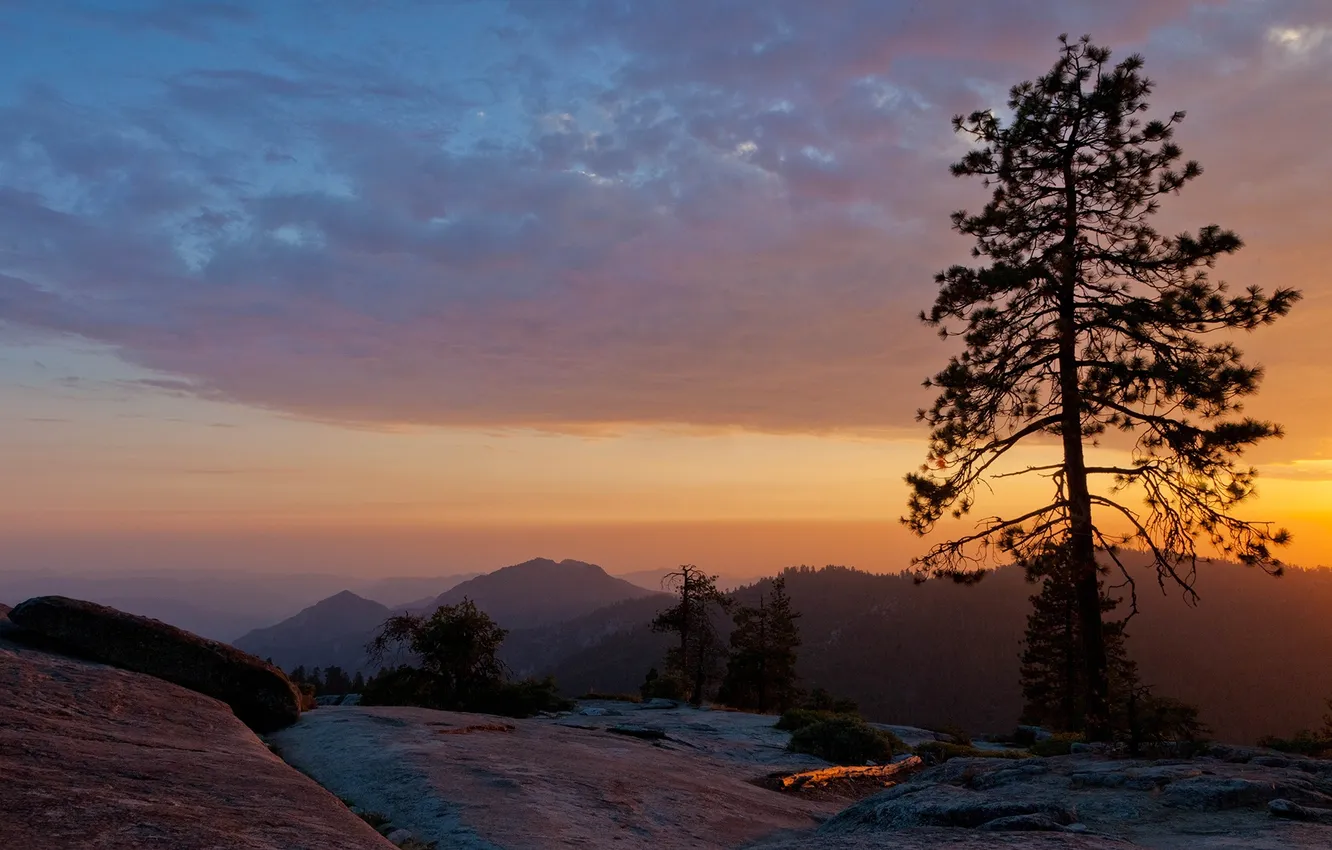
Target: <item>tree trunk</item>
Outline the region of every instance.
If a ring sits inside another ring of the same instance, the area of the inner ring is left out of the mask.
[[[1100,741],[1109,739],[1107,666],[1101,617],[1100,582],[1096,563],[1090,497],[1082,443],[1082,404],[1078,365],[1076,297],[1079,280],[1077,187],[1073,159],[1078,123],[1074,124],[1064,162],[1065,198],[1064,247],[1063,266],[1059,289],[1059,367],[1062,441],[1064,456],[1063,467],[1070,525],[1069,545],[1073,578],[1081,629],[1083,662],[1085,669],[1083,685],[1086,734],[1089,740]]]

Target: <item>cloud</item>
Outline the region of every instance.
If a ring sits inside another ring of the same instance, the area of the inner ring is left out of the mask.
[[[913,317],[931,298],[933,271],[965,256],[966,241],[947,232],[947,212],[979,201],[978,189],[947,178],[947,165],[962,150],[947,128],[951,113],[996,104],[1010,83],[1039,74],[1053,61],[1056,32],[1089,30],[1124,54],[1139,47],[1170,82],[1163,110],[1198,104],[1185,147],[1228,175],[1199,194],[1259,227],[1254,253],[1297,242],[1304,254],[1271,261],[1298,275],[1327,260],[1317,244],[1321,150],[1308,142],[1328,130],[1327,57],[1314,44],[1329,22],[1327,7],[1298,2],[962,3],[852,2],[532,2],[503,8],[471,3],[452,8],[459,32],[436,44],[436,28],[401,24],[426,8],[394,3],[384,14],[337,3],[303,37],[256,5],[218,4],[187,27],[163,4],[118,20],[165,33],[240,37],[213,24],[251,22],[266,52],[249,65],[167,63],[146,91],[140,79],[119,98],[89,100],[78,72],[55,82],[20,80],[0,119],[0,318],[16,327],[82,335],[171,378],[165,391],[238,401],[327,421],[589,429],[639,423],[784,431],[907,429],[924,396],[918,382],[942,363],[947,351]],[[1293,223],[1276,233],[1269,211]]]

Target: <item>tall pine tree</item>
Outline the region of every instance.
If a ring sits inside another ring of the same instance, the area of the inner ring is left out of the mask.
[[[678,601],[671,608],[661,612],[653,619],[652,628],[660,632],[675,632],[679,642],[669,650],[666,659],[664,677],[679,683],[681,692],[688,694],[688,700],[695,705],[701,704],[715,680],[726,651],[713,620],[714,612],[728,612],[733,603],[716,588],[716,576],[707,574],[695,565],[686,564],[664,577],[663,584],[678,593]]]
[[[965,349],[928,383],[941,393],[920,418],[932,427],[927,463],[907,478],[911,492],[905,524],[924,536],[946,515],[962,518],[1010,450],[1033,441],[1052,440],[1059,446],[1049,462],[1015,471],[1048,478],[1050,498],[1041,505],[982,520],[975,531],[931,548],[917,563],[922,573],[974,581],[996,556],[1027,564],[1053,543],[1070,546],[1079,622],[1088,735],[1096,740],[1111,734],[1097,545],[1115,555],[1116,545],[1131,540],[1151,554],[1157,578],[1192,591],[1201,542],[1247,564],[1280,572],[1271,547],[1288,542],[1289,534],[1266,523],[1238,519],[1233,511],[1254,489],[1255,471],[1236,462],[1245,448],[1281,433],[1278,425],[1240,416],[1242,399],[1257,390],[1262,369],[1246,364],[1227,334],[1268,324],[1289,312],[1300,293],[1280,287],[1269,296],[1253,286],[1236,295],[1208,275],[1216,260],[1241,248],[1238,236],[1217,226],[1165,237],[1150,225],[1160,201],[1202,174],[1197,162],[1185,162],[1172,134],[1184,113],[1144,120],[1152,87],[1136,54],[1112,66],[1109,51],[1083,39],[1072,42],[1062,35],[1059,57],[1049,74],[1011,89],[1008,124],[988,110],[954,118],[954,128],[979,144],[952,168],[954,175],[980,177],[993,194],[980,213],[956,212],[954,229],[974,239],[973,254],[989,265],[951,267],[937,276],[939,295],[923,321],[962,341]],[[1083,443],[1114,432],[1125,461],[1103,466],[1087,462]]]

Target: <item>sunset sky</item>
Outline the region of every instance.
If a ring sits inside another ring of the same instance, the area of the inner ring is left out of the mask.
[[[1232,285],[1297,286],[1306,294],[1289,318],[1240,340],[1268,377],[1247,411],[1283,423],[1288,436],[1256,451],[1261,496],[1246,512],[1294,530],[1291,562],[1332,565],[1332,214],[1332,4],[1326,0],[770,0],[543,0],[440,3],[405,0],[0,0],[0,553],[0,565],[289,568],[394,573],[487,569],[538,555],[596,560],[616,572],[696,561],[718,572],[747,573],[806,561],[896,570],[924,546],[895,525],[907,495],[901,477],[923,460],[925,431],[913,414],[931,398],[920,384],[951,352],[915,315],[933,300],[933,273],[966,257],[969,243],[949,230],[948,212],[983,203],[983,189],[947,174],[966,146],[949,129],[953,113],[1003,105],[1008,85],[1047,71],[1063,31],[1146,57],[1155,114],[1189,111],[1177,139],[1206,172],[1158,217],[1166,233],[1214,222],[1237,230],[1247,247],[1217,269]],[[1027,493],[1009,485],[980,514],[1017,505]]]

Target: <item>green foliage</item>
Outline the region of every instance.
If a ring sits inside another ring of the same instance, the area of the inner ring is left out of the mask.
[[[1034,741],[1027,747],[1033,755],[1045,757],[1071,754],[1073,743],[1080,743],[1084,741],[1083,735],[1071,733],[1056,733],[1050,738],[1038,741]]]
[[[487,686],[469,691],[466,697],[460,697],[449,690],[446,680],[426,670],[407,666],[389,669],[369,679],[362,693],[361,705],[408,705],[445,710],[469,711],[518,718],[529,717],[544,711],[554,712],[572,709],[573,702],[561,696],[552,677],[541,680],[527,679],[517,682],[493,682]]]
[[[393,668],[385,668],[368,680],[362,691],[361,704],[369,706],[384,705],[410,705],[440,709],[457,708],[456,702],[452,700],[440,680],[426,671],[406,665]]]
[[[1174,698],[1153,695],[1147,688],[1141,688],[1129,705],[1129,722],[1128,737],[1131,752],[1135,753],[1144,748],[1150,752],[1190,755],[1205,748],[1211,730],[1201,721],[1197,707]]]
[[[448,705],[464,705],[476,695],[495,689],[503,680],[505,667],[497,657],[497,652],[507,633],[468,598],[456,605],[440,607],[428,617],[406,614],[389,618],[367,648],[371,658],[380,659],[393,647],[405,647],[421,660],[421,670],[431,680],[426,686],[434,699]]]
[[[907,751],[905,745],[891,733],[871,727],[859,718],[847,716],[833,716],[797,728],[792,734],[788,749],[793,752],[813,755],[835,764],[858,765],[871,761],[884,764],[892,760],[893,753]]]
[[[1332,737],[1324,733],[1316,733],[1308,729],[1298,731],[1293,737],[1284,739],[1273,736],[1265,736],[1258,741],[1258,745],[1284,752],[1316,758],[1332,758]]]
[[[932,764],[942,763],[950,759],[959,757],[970,758],[1020,759],[1031,756],[1026,751],[1006,749],[1002,750],[983,749],[972,746],[942,741],[926,741],[916,746],[913,751],[923,759]]]
[[[773,727],[785,731],[795,731],[817,723],[841,717],[847,717],[848,715],[828,711],[805,708],[793,708],[784,712]]]
[[[664,582],[679,595],[675,605],[657,615],[651,624],[654,631],[676,633],[679,643],[669,650],[665,662],[665,672],[660,678],[674,681],[692,704],[701,705],[716,680],[721,662],[726,654],[726,647],[722,644],[712,619],[712,611],[728,612],[733,603],[716,588],[716,575],[708,575],[693,564],[685,564],[665,577]]]
[[[818,711],[827,711],[839,714],[859,715],[859,705],[854,700],[835,697],[826,690],[820,687],[816,687],[809,694],[802,707]]]
[[[531,717],[541,712],[571,711],[575,702],[560,696],[554,678],[549,676],[541,680],[528,678],[517,682],[500,683],[478,694],[468,705],[468,710],[517,718]]]
[[[1021,658],[1021,684],[1024,700],[1021,722],[1059,731],[1084,731],[1086,722],[1086,669],[1083,661],[1084,647],[1076,587],[1076,568],[1067,545],[1051,545],[1026,566],[1029,580],[1041,582],[1041,591],[1031,597],[1032,609],[1028,616]],[[1135,664],[1128,658],[1125,647],[1126,635],[1123,621],[1102,621],[1101,627],[1108,677],[1109,713],[1113,724],[1124,728],[1125,699],[1138,685]],[[1119,602],[1104,593],[1103,582],[1099,581],[1102,618],[1115,610]]]
[[[405,646],[422,661],[420,668],[406,665],[384,670],[364,683],[361,702],[365,705],[411,705],[444,710],[474,711],[513,717],[528,717],[542,711],[567,710],[573,704],[559,695],[553,678],[505,682],[503,665],[495,655],[507,632],[499,627],[468,598],[455,606],[442,606],[429,617],[401,615],[390,618],[368,648],[373,657],[381,658],[391,646]]]
[[[644,681],[640,686],[640,694],[643,700],[658,698],[674,700],[683,700],[683,687],[678,677],[662,677],[655,667],[651,667],[645,677]]]
[[[734,626],[730,638],[730,653],[726,672],[718,697],[719,701],[731,707],[767,712],[771,707],[782,711],[795,702],[797,696],[796,649],[800,643],[800,633],[796,621],[801,615],[793,611],[785,587],[785,579],[779,576],[771,581],[772,593],[761,595],[757,607],[741,606],[733,616]]]

